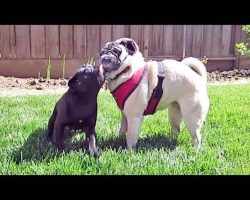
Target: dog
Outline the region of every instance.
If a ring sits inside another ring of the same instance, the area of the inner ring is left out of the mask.
[[[206,69],[203,63],[198,59],[191,57],[186,58],[181,61],[166,59],[160,62],[152,61],[146,61],[141,53],[137,44],[132,38],[121,38],[120,39],[106,43],[100,52],[99,58],[100,66],[103,70],[104,76],[107,81],[107,86],[121,111],[121,123],[119,133],[126,134],[126,144],[128,149],[136,147],[137,142],[142,121],[144,116],[152,114],[160,110],[168,108],[168,114],[172,132],[176,139],[180,131],[180,125],[183,119],[191,135],[193,144],[197,149],[201,148],[202,141],[200,132],[207,115],[209,108],[209,99],[207,89],[207,82]]]
[[[80,130],[86,133],[86,137],[88,141],[89,145],[89,150],[90,154],[96,157],[99,155],[96,145],[96,132],[95,130],[97,114],[97,96],[101,87],[104,82],[103,72],[100,71],[99,68],[95,68],[91,65],[88,64],[78,69],[78,70],[73,77],[69,79],[68,84],[69,88],[67,92],[62,96],[56,104],[53,111],[48,123],[48,127],[47,138],[53,142],[59,149],[65,149],[65,140],[69,135],[66,130]]]

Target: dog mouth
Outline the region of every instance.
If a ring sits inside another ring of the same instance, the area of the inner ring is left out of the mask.
[[[105,81],[104,72],[103,66],[102,65],[98,68],[97,75],[97,80],[100,86],[102,86]]]
[[[121,63],[120,59],[115,57],[116,56],[110,55],[106,55],[101,59],[101,63],[105,72],[110,72],[114,70],[118,70],[119,66],[120,68]]]

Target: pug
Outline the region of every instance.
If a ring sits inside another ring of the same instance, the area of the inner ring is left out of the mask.
[[[196,58],[190,57],[186,58],[181,61],[166,59],[160,62],[154,61],[146,61],[141,53],[137,44],[132,38],[121,38],[111,42],[107,42],[100,52],[100,68],[103,68],[104,76],[107,82],[107,86],[121,111],[121,123],[119,133],[126,134],[126,144],[128,149],[136,147],[143,118],[147,115],[151,115],[160,110],[168,108],[168,115],[172,133],[177,137],[180,132],[180,125],[183,120],[191,134],[193,145],[198,149],[201,147],[202,141],[200,132],[207,115],[209,108],[209,101],[207,89],[207,80],[206,69],[203,63]]]
[[[68,84],[69,88],[67,92],[62,96],[56,104],[53,111],[52,115],[49,120],[48,127],[47,138],[53,142],[59,149],[64,149],[65,145],[64,143],[66,138],[70,136],[69,131],[76,130],[80,130],[86,133],[86,137],[88,141],[90,154],[95,156],[99,155],[98,151],[96,147],[96,132],[95,130],[97,114],[97,96],[99,91],[101,87],[104,82],[103,72],[97,68],[95,68],[91,65],[87,65],[82,67],[77,71],[73,77],[69,79]]]

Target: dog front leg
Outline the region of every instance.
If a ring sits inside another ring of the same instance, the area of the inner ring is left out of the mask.
[[[137,142],[138,140],[140,128],[143,117],[144,116],[128,116],[127,119],[128,130],[127,135],[127,149],[131,149],[135,147],[136,147]]]
[[[96,146],[96,133],[94,128],[86,130],[86,134],[88,142],[90,155],[96,157],[100,156],[99,155],[99,153]]]
[[[121,115],[122,117],[120,127],[119,134],[121,135],[122,134],[126,134],[127,130],[127,119],[124,113],[121,111]]]

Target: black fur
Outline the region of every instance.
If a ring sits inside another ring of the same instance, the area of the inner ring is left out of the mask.
[[[47,137],[60,149],[65,149],[65,139],[70,135],[66,133],[66,127],[70,130],[80,130],[86,133],[86,137],[89,143],[93,142],[95,140],[96,134],[95,130],[97,114],[97,96],[100,89],[104,81],[103,75],[96,69],[91,65],[87,65],[87,66],[80,68],[73,77],[69,80],[68,84],[69,88],[67,92],[62,96],[56,104],[52,115],[48,123],[48,132]],[[94,144],[93,148],[94,152],[94,156],[98,156],[98,152],[96,147]]]

